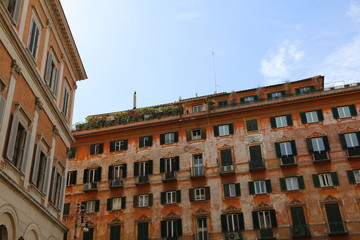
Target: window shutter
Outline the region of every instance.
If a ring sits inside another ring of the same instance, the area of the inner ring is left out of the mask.
[[[14,113],[13,116],[12,124],[9,138],[7,150],[6,156],[8,160],[12,162],[13,160],[14,151],[16,139],[17,133],[18,131],[19,119],[16,113]]]
[[[144,147],[144,137],[140,137],[139,140],[139,145],[140,149],[142,147]]]
[[[134,162],[134,175],[135,177],[139,176],[139,162]]]
[[[149,206],[152,206],[153,204],[153,194],[148,194],[149,200]]]
[[[254,182],[248,182],[249,190],[249,194],[254,195],[255,193],[255,189]]]
[[[167,221],[165,220],[166,221],[161,221],[161,237],[163,238],[167,238]]]
[[[73,171],[73,174],[71,176],[70,184],[72,184],[76,185],[77,173],[77,171]]]
[[[165,171],[165,159],[164,158],[160,158],[160,173],[164,173]]]
[[[352,170],[347,170],[347,176],[350,184],[355,184],[356,182],[354,174],[354,171]]]
[[[227,220],[227,216],[226,214],[222,214],[221,217],[221,222],[222,232],[226,232],[228,231]]]
[[[252,212],[253,224],[253,228],[255,229],[259,229],[259,224],[258,213],[255,211]]]
[[[102,154],[103,152],[103,145],[105,144],[101,143],[100,145],[99,154]]]
[[[339,134],[339,137],[341,145],[343,149],[347,149],[347,146],[344,134]],[[359,137],[358,140],[360,140]]]
[[[93,155],[95,152],[95,144],[91,144],[90,147],[90,155]]]
[[[300,88],[296,88],[295,91],[297,94],[300,94]]]
[[[98,167],[95,172],[95,182],[100,182],[101,180],[102,168],[100,167]]]
[[[272,93],[267,93],[267,97],[270,98],[272,98]]]
[[[339,186],[339,182],[337,174],[337,172],[331,172],[331,176],[333,183],[334,186]]]
[[[245,97],[241,97],[240,100],[241,103],[244,103],[245,101]]]
[[[161,192],[161,204],[166,204],[166,192]]]
[[[228,123],[229,130],[229,134],[234,134],[234,128],[232,123],[230,123],[229,125]]]
[[[6,103],[6,102],[3,96],[2,97],[0,93],[0,127],[2,124],[2,122],[4,114]],[[1,132],[1,128],[0,130]]]
[[[286,91],[284,89],[283,91],[279,91],[281,92],[281,96],[285,96],[286,95]]]
[[[307,147],[310,154],[314,153],[313,152],[313,149],[312,142],[311,138],[306,138]]]
[[[26,132],[26,136],[24,152],[22,158],[21,168],[21,172],[25,174],[28,162],[28,155],[30,147],[31,133],[28,129]]]
[[[115,150],[115,141],[111,141],[110,144],[110,152],[114,152]]]
[[[65,178],[63,175],[61,178],[60,192],[57,200],[58,204],[58,207],[60,210],[63,205],[65,194],[65,186],[66,188],[65,184],[66,186],[65,182]]]
[[[210,200],[210,187],[205,187],[205,194],[206,200]]]
[[[219,136],[219,126],[214,126],[214,135],[215,137]]]
[[[125,178],[127,177],[127,164],[125,163],[126,164],[122,164],[122,177]]]
[[[251,120],[247,120],[246,123],[247,130],[248,132],[253,131],[257,131],[258,129],[257,120],[255,119]]]
[[[49,85],[51,80],[51,76],[52,62],[52,55],[50,51],[49,50],[48,55],[46,68],[45,77],[45,82]],[[33,28],[35,24],[34,23],[33,21]]]
[[[229,197],[230,196],[229,191],[229,184],[224,184],[224,195],[225,197]]]
[[[332,110],[333,115],[334,119],[338,119],[339,117],[339,116],[338,112],[337,107],[333,107]]]
[[[180,163],[179,158],[180,160],[179,156],[176,156],[175,159],[175,170],[178,171],[180,170]]]
[[[285,178],[280,178],[280,181],[281,191],[287,191],[286,183]]]
[[[280,143],[278,142],[275,143],[276,154],[277,158],[281,158],[282,154],[281,153]]]
[[[330,151],[331,150],[330,147],[329,143],[328,138],[327,136],[323,136],[322,138],[324,143],[325,150]]]
[[[270,117],[270,121],[272,129],[273,128],[277,128],[275,117]]]
[[[178,142],[178,132],[174,132],[174,141],[175,143]]]
[[[112,206],[113,200],[112,198],[108,198],[107,201],[107,211],[111,211],[112,210]]]
[[[32,174],[32,183],[35,184],[36,184],[38,177],[38,173],[39,165],[41,150],[40,144],[37,144],[35,156],[33,167]]]
[[[108,171],[108,180],[113,180],[113,172],[114,166],[109,166]]]
[[[88,183],[89,182],[88,179],[89,169],[84,169],[83,183]]]
[[[54,80],[53,87],[52,91],[55,97],[57,97],[58,87],[59,72],[58,68],[55,67],[54,72],[55,70],[55,75]]]
[[[46,161],[45,165],[46,163],[45,170],[45,176],[43,182],[44,180],[43,185],[41,191],[45,194],[47,194],[49,181],[50,171],[50,157],[46,157]]]
[[[153,174],[153,161],[152,160],[148,160],[147,163],[147,167],[148,173],[149,175]]]
[[[224,166],[232,165],[232,153],[231,149],[220,150],[221,156],[221,165]]]
[[[316,188],[320,188],[320,183],[319,179],[318,174],[313,174],[312,177],[313,177],[314,187]]]
[[[272,192],[271,181],[272,180],[268,180],[264,181],[266,182],[266,189],[267,193],[271,193]]]
[[[192,130],[187,130],[186,133],[187,141],[191,141],[192,139]]]
[[[293,141],[290,141],[293,153],[294,156],[298,155],[297,154],[297,148],[296,147],[295,140],[291,140]]]
[[[349,109],[351,114],[351,116],[357,116],[357,112],[356,107],[353,103],[352,105],[349,105]]]
[[[292,116],[293,115],[289,114],[287,115],[286,116],[287,122],[287,126],[292,126],[293,124],[292,120]]]
[[[56,190],[57,178],[58,173],[56,167],[54,167],[52,173],[52,177],[51,186],[50,190],[51,188],[51,193],[49,201],[53,203],[55,203],[55,194]]]
[[[68,216],[70,213],[70,203],[65,203],[63,207],[63,216]]]
[[[305,186],[303,176],[299,176],[297,177],[298,181],[299,189],[305,189]]]
[[[316,110],[319,121],[323,121],[324,119],[324,117],[321,109],[317,110]]]
[[[306,113],[304,112],[300,112],[301,122],[304,124],[308,123],[307,122]]]
[[[189,198],[191,202],[194,202],[195,200],[195,190],[193,189],[189,189]]]
[[[133,207],[138,207],[138,197],[140,196],[136,195],[134,196],[133,197]]]
[[[275,210],[270,210],[270,215],[271,219],[272,227],[275,228],[277,227],[277,223],[276,214]]]
[[[120,240],[120,225],[112,225],[114,226],[110,226],[110,240]]]
[[[125,209],[126,207],[126,197],[122,197],[121,200],[121,209]]]
[[[127,150],[128,148],[128,140],[123,140],[124,142],[123,149],[120,150]]]
[[[178,232],[177,236],[182,236],[182,219],[178,219],[177,222],[177,228]]]
[[[206,139],[206,128],[201,128],[200,132],[201,130],[201,139]]]
[[[160,143],[161,145],[165,144],[165,134],[160,134]]]
[[[149,146],[152,146],[152,136],[149,136]]]
[[[180,203],[181,201],[181,190],[177,190],[176,193],[176,199],[177,201],[175,202]]]
[[[100,200],[95,200],[95,212],[99,212],[100,202]]]
[[[17,0],[14,7],[14,12],[12,18],[12,19],[15,24],[16,25],[17,25],[19,16],[20,8],[22,0],[21,2],[21,0]]]
[[[236,196],[240,196],[241,194],[240,183],[237,183],[235,184]]]
[[[239,230],[244,230],[245,229],[244,224],[244,220],[243,213],[238,213],[239,226]]]
[[[261,146],[259,145],[255,145],[257,146],[249,146],[250,158],[251,161],[257,161],[262,160]]]

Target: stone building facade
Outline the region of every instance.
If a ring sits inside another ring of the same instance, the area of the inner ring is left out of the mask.
[[[25,240],[62,239],[67,230],[62,221],[62,213],[67,163],[67,150],[75,140],[71,132],[71,123],[76,82],[87,78],[86,74],[59,0],[0,0],[0,178],[0,239],[7,240],[27,239]]]
[[[128,240],[165,239],[195,239],[199,240],[216,239],[291,239],[295,237],[306,239],[360,239],[360,144],[360,97],[360,83],[324,89],[324,77],[318,76],[307,79],[254,89],[228,93],[222,93],[182,100],[171,104],[112,113],[89,116],[87,123],[79,124],[74,132],[76,142],[71,149],[64,210],[63,222],[69,229],[69,239],[73,238],[76,215],[83,216],[79,229],[86,228],[87,232],[77,231],[77,237],[87,240],[94,239]]]

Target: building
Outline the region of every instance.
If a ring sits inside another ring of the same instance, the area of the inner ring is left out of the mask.
[[[67,150],[75,140],[71,132],[71,123],[76,82],[87,78],[86,74],[59,0],[0,0],[0,156],[0,240],[15,240],[19,239],[34,240],[45,239],[49,240],[62,239],[67,230],[62,221],[62,212],[67,161]]]
[[[78,231],[76,236],[85,240],[96,239],[124,239],[128,240],[165,239],[197,240],[216,239],[290,239],[294,237],[317,239],[360,239],[360,116],[360,84],[352,84],[325,89],[323,76],[316,76],[307,79],[254,89],[228,93],[222,93],[182,100],[174,103],[119,112],[89,116],[86,123],[79,124],[74,132],[76,142],[71,149],[65,201],[63,222],[69,229],[69,237],[73,237],[75,221],[82,221],[75,215],[82,216],[83,224],[87,232]]]

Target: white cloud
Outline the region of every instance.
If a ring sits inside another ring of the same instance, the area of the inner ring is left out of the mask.
[[[287,42],[283,42],[278,48],[277,52],[271,54],[263,59],[261,63],[261,73],[264,75],[266,84],[273,84],[281,82],[289,77],[290,73],[295,69],[296,65],[304,56],[304,51],[300,50],[299,47],[300,43],[296,42],[291,43]]]
[[[351,17],[352,19],[356,24],[360,24],[360,6],[354,3],[352,3],[349,8],[347,12],[347,15]]]
[[[178,18],[182,20],[186,20],[190,21],[193,20],[198,19],[204,16],[204,14],[200,12],[185,12],[177,16]]]

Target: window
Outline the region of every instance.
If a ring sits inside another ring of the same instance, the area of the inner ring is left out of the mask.
[[[220,100],[222,101],[218,101],[218,108],[227,107],[228,105],[228,101],[226,100]]]
[[[180,203],[181,201],[181,191],[179,190],[174,191],[162,192],[161,193],[161,204],[169,204]]]
[[[69,101],[70,95],[69,91],[67,87],[65,87],[64,90],[64,92],[62,106],[62,113],[65,115],[63,116],[67,116],[68,112]]]
[[[121,226],[119,225],[111,225],[110,228],[110,240],[120,240],[120,232]]]
[[[59,70],[57,66],[58,64],[57,60],[54,57],[52,51],[49,51],[48,54],[46,69],[45,74],[45,81],[46,83],[50,88],[55,97],[56,95],[57,97],[58,82],[59,74]]]
[[[177,156],[175,157],[165,158],[161,158],[160,161],[160,172],[163,173],[170,173],[174,172],[179,171],[179,157]]]
[[[360,139],[360,132],[355,132],[357,133],[351,133],[341,134],[339,135],[341,144],[343,149],[347,150],[348,154],[348,156],[356,156],[360,155],[360,143],[359,145]]]
[[[221,216],[221,220],[222,232],[238,232],[242,230],[244,230],[244,223],[243,214],[241,213],[234,213],[232,214],[222,214]]]
[[[268,98],[272,98],[273,99],[278,98],[282,98],[280,97],[285,96],[285,91],[276,91],[278,92],[274,92],[268,93]]]
[[[336,119],[340,118],[344,118],[353,116],[357,116],[357,111],[355,105],[348,105],[346,106],[341,106],[332,108],[333,116]]]
[[[84,169],[84,174],[83,183],[92,183],[101,181],[101,176],[102,168],[100,167],[96,168],[90,169]]]
[[[70,203],[65,203],[63,207],[63,216],[69,216],[70,212]]]
[[[70,148],[68,153],[68,157],[71,159],[75,158],[76,154],[76,147],[71,147],[73,148]]]
[[[240,183],[233,183],[229,184],[224,184],[224,194],[225,198],[227,197],[231,197],[240,196],[241,194],[240,187]]]
[[[114,141],[110,142],[110,152],[122,151],[127,150],[128,146],[128,140],[117,140],[119,141]]]
[[[89,230],[88,232],[84,232],[83,235],[83,240],[93,240],[94,230],[94,228],[88,228]]]
[[[293,231],[292,229],[293,237],[309,237],[310,235],[309,227],[308,226],[305,219],[304,211],[302,207],[292,207],[290,208],[292,223],[293,227],[292,225]]]
[[[0,131],[1,133],[1,128],[2,122],[4,115],[6,105],[6,101],[2,95],[1,96],[2,86],[2,82],[0,77]]]
[[[294,177],[280,178],[280,182],[281,190],[284,191],[291,191],[295,190],[304,189],[304,181],[302,176],[296,176]]]
[[[20,8],[21,4],[21,0],[3,0],[4,4],[11,16],[14,23],[17,24],[19,16]]]
[[[338,186],[339,184],[338,178],[336,172],[331,172],[331,173],[313,174],[313,176],[314,186],[317,188],[321,187]]]
[[[109,166],[108,176],[108,180],[122,179],[127,177],[127,164],[122,164],[118,165],[113,165]]]
[[[191,189],[189,190],[190,196],[190,200],[191,202],[195,201],[210,200],[210,187],[205,187],[201,188],[197,188]]]
[[[350,184],[360,184],[360,170],[358,169],[356,170],[348,170],[347,173],[348,179]]]
[[[50,159],[43,150],[40,143],[38,143],[37,146],[35,156],[33,163],[32,176],[32,184],[38,189],[45,194],[47,189],[49,172],[50,170]]]
[[[233,126],[233,124],[226,124],[222,125],[214,126],[214,133],[215,137],[219,136],[223,136],[230,135],[234,133]]]
[[[327,136],[323,136],[323,137],[310,138],[306,139],[309,152],[309,153],[314,155],[314,160],[325,160],[329,159],[328,155],[327,153],[330,149]]]
[[[306,94],[311,92],[316,88],[313,86],[307,86],[303,87],[297,88],[295,90],[297,94]]]
[[[149,236],[147,235],[149,235],[148,222],[138,222],[137,235],[137,240],[149,240]]]
[[[194,129],[196,130],[191,130],[191,140],[196,140],[201,139],[201,129]]]
[[[196,228],[197,240],[208,240],[208,234],[207,223],[206,218],[197,218],[196,224]]]
[[[261,180],[259,181],[249,182],[249,190],[250,194],[254,195],[255,194],[259,194],[270,193],[272,190],[271,185],[271,181],[269,180]]]
[[[202,106],[200,105],[195,105],[197,106],[193,106],[193,112],[195,113],[203,111],[202,110]]]
[[[255,131],[259,130],[258,129],[258,127],[257,120],[255,119],[251,120],[247,120],[246,123],[246,127],[248,132]]]
[[[52,182],[51,184],[50,197],[49,201],[54,204],[54,206],[58,208],[60,210],[63,204],[63,194],[65,190],[65,177],[63,177],[59,170],[57,166],[56,165],[53,169]]]
[[[342,219],[339,207],[337,203],[332,203],[334,204],[325,204],[325,207],[328,223],[330,233],[337,234],[341,233],[345,233],[344,223]]]
[[[162,238],[171,239],[177,239],[177,237],[182,235],[182,220],[180,219],[172,219],[174,220],[169,220],[161,221],[161,236]]]
[[[297,154],[297,151],[295,142],[294,140],[292,141],[276,143],[275,144],[276,153],[278,158],[281,158],[281,164],[284,165],[291,164],[295,164],[295,160],[294,156],[298,155]]]
[[[223,149],[225,150],[220,150],[221,162],[221,166],[228,166],[233,165],[232,158],[232,150],[230,149]]]
[[[27,164],[27,159],[29,151],[30,139],[31,135],[29,130],[25,129],[24,125],[20,121],[20,119],[17,113],[14,113],[12,123],[8,144],[6,155],[6,158],[13,163],[13,165],[23,173],[25,173],[26,168]]]
[[[160,143],[161,145],[165,144],[169,144],[178,142],[178,132],[170,132],[172,133],[160,134]]]
[[[36,58],[37,54],[38,47],[39,43],[40,35],[40,29],[35,19],[33,18],[31,23],[29,39],[28,47],[33,57]]]
[[[137,200],[138,201],[135,201],[137,207],[144,207],[151,206],[152,204],[152,194],[142,194],[144,195],[140,195],[136,196]]]
[[[275,210],[269,210],[265,211],[256,211],[252,212],[253,218],[253,223],[254,229],[269,229],[277,227],[277,223]]]
[[[111,198],[107,199],[107,209],[108,211],[115,210],[124,209],[126,206],[126,197],[117,197],[115,198]]]
[[[139,146],[140,148],[145,147],[151,147],[152,145],[152,136],[143,136],[145,137],[140,137],[139,140]]]
[[[264,162],[262,156],[261,147],[260,145],[257,145],[253,146],[249,146],[250,160],[250,169],[263,168],[265,167]]]
[[[258,97],[257,95],[252,95],[254,96],[248,96],[240,98],[240,102],[243,103],[252,103],[256,101],[257,101]]]
[[[68,186],[72,185],[76,185],[77,172],[76,170],[74,171],[69,171],[67,174],[67,181],[66,185]]]
[[[82,203],[85,207],[87,213],[89,213],[98,212],[99,210],[100,200],[93,200],[91,201],[87,201]]]
[[[91,144],[90,147],[90,155],[102,154],[103,152],[103,143],[98,143],[96,144]]]
[[[193,155],[192,176],[203,176],[205,173],[203,163],[203,159],[202,154],[195,154]]]
[[[281,116],[273,117],[270,118],[271,123],[271,127],[273,128],[277,128],[289,126],[292,126],[292,118],[290,114],[289,115],[285,115]]]
[[[153,162],[152,160],[147,160],[149,161],[135,162],[134,165],[134,176],[146,176],[152,174],[152,170]]]
[[[301,120],[303,124],[309,123],[320,122],[318,121],[323,121],[324,119],[323,115],[322,110],[315,110],[313,111],[305,112],[301,112],[300,114]]]

